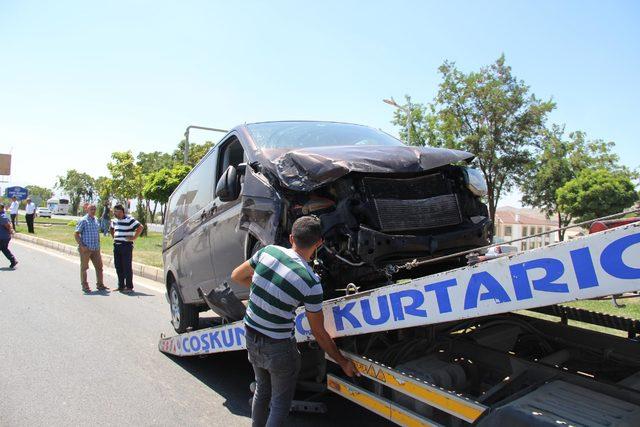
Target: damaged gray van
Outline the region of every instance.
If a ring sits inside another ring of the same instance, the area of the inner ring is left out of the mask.
[[[415,259],[424,260],[486,245],[492,239],[492,227],[486,205],[480,200],[486,193],[486,184],[480,172],[466,166],[475,156],[466,152],[448,149],[408,146],[384,132],[365,126],[337,122],[283,121],[245,124],[233,129],[203,157],[170,197],[165,222],[163,246],[164,273],[174,329],[179,332],[198,326],[198,313],[207,308],[202,296],[225,282],[240,300],[248,298],[248,288],[232,283],[230,276],[233,269],[262,247],[271,244],[287,246],[291,225],[299,216],[312,214],[319,217],[323,228],[324,244],[318,252],[313,266],[321,277],[326,298],[337,296],[337,292],[351,282],[363,291],[409,275],[427,274],[419,270],[400,273],[394,267]]]

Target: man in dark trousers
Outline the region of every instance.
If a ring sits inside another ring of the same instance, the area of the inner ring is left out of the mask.
[[[11,236],[14,232],[10,221],[5,212],[5,208],[4,204],[0,203],[0,250],[7,258],[10,262],[10,268],[13,269],[18,263],[15,257],[8,248]]]
[[[305,216],[295,221],[289,238],[292,249],[270,245],[258,251],[253,257],[236,268],[231,277],[234,282],[250,287],[250,297],[245,317],[246,343],[249,359],[254,369],[256,385],[252,406],[252,423],[254,427],[273,427],[283,425],[289,412],[295,390],[301,359],[294,336],[295,309],[300,305],[304,304],[308,321],[314,337],[322,349],[341,366],[347,376],[357,375],[357,371],[352,361],[342,355],[325,329],[322,309],[323,293],[320,279],[308,264],[314,255],[317,248],[323,244],[320,222],[317,217]]]
[[[131,293],[133,289],[132,255],[133,243],[139,236],[143,230],[143,226],[133,217],[126,215],[123,205],[118,204],[114,206],[113,211],[115,218],[111,223],[110,232],[114,240],[114,262],[118,278],[118,286],[117,290],[126,293]]]
[[[32,202],[31,198],[26,198],[25,212],[26,210],[25,218],[27,225],[29,233],[34,233],[34,219],[36,215],[37,206]]]

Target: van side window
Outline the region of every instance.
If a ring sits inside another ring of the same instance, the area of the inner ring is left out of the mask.
[[[213,149],[194,168],[179,186],[171,197],[167,211],[167,218],[164,220],[169,223],[168,228],[170,230],[178,226],[203,209],[213,200],[213,193],[214,189],[212,177],[216,176],[216,168],[217,150]]]
[[[220,178],[229,166],[237,167],[241,163],[246,162],[244,150],[239,140],[234,138],[219,149],[218,164],[217,173],[215,182],[217,183]]]

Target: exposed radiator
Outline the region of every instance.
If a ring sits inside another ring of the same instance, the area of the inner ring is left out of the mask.
[[[462,222],[458,201],[455,194],[449,194],[421,199],[406,200],[374,198],[374,202],[380,231],[389,232],[394,232],[418,230],[456,225]]]
[[[423,199],[435,196],[447,194],[452,194],[452,189],[450,183],[441,173],[439,173],[411,178],[395,178],[365,177],[363,180],[365,190],[369,198],[374,199]]]

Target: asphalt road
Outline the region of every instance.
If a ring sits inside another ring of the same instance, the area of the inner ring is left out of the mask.
[[[10,247],[20,262],[16,271],[6,269],[4,256],[0,261],[0,312],[3,316],[0,351],[0,426],[65,425],[186,425],[190,426],[207,425],[250,426],[249,389],[253,374],[244,351],[193,359],[171,358],[157,351],[159,333],[172,333],[162,284],[138,278],[134,281],[137,293],[131,295],[101,293],[83,294],[79,287],[79,260],[13,240]],[[321,426],[386,425],[384,420],[335,395],[329,394],[320,398],[330,407],[327,414],[291,414],[289,425],[304,426]],[[104,279],[108,287],[115,287],[115,272],[108,268]],[[89,269],[90,282],[93,287],[93,270]]]

